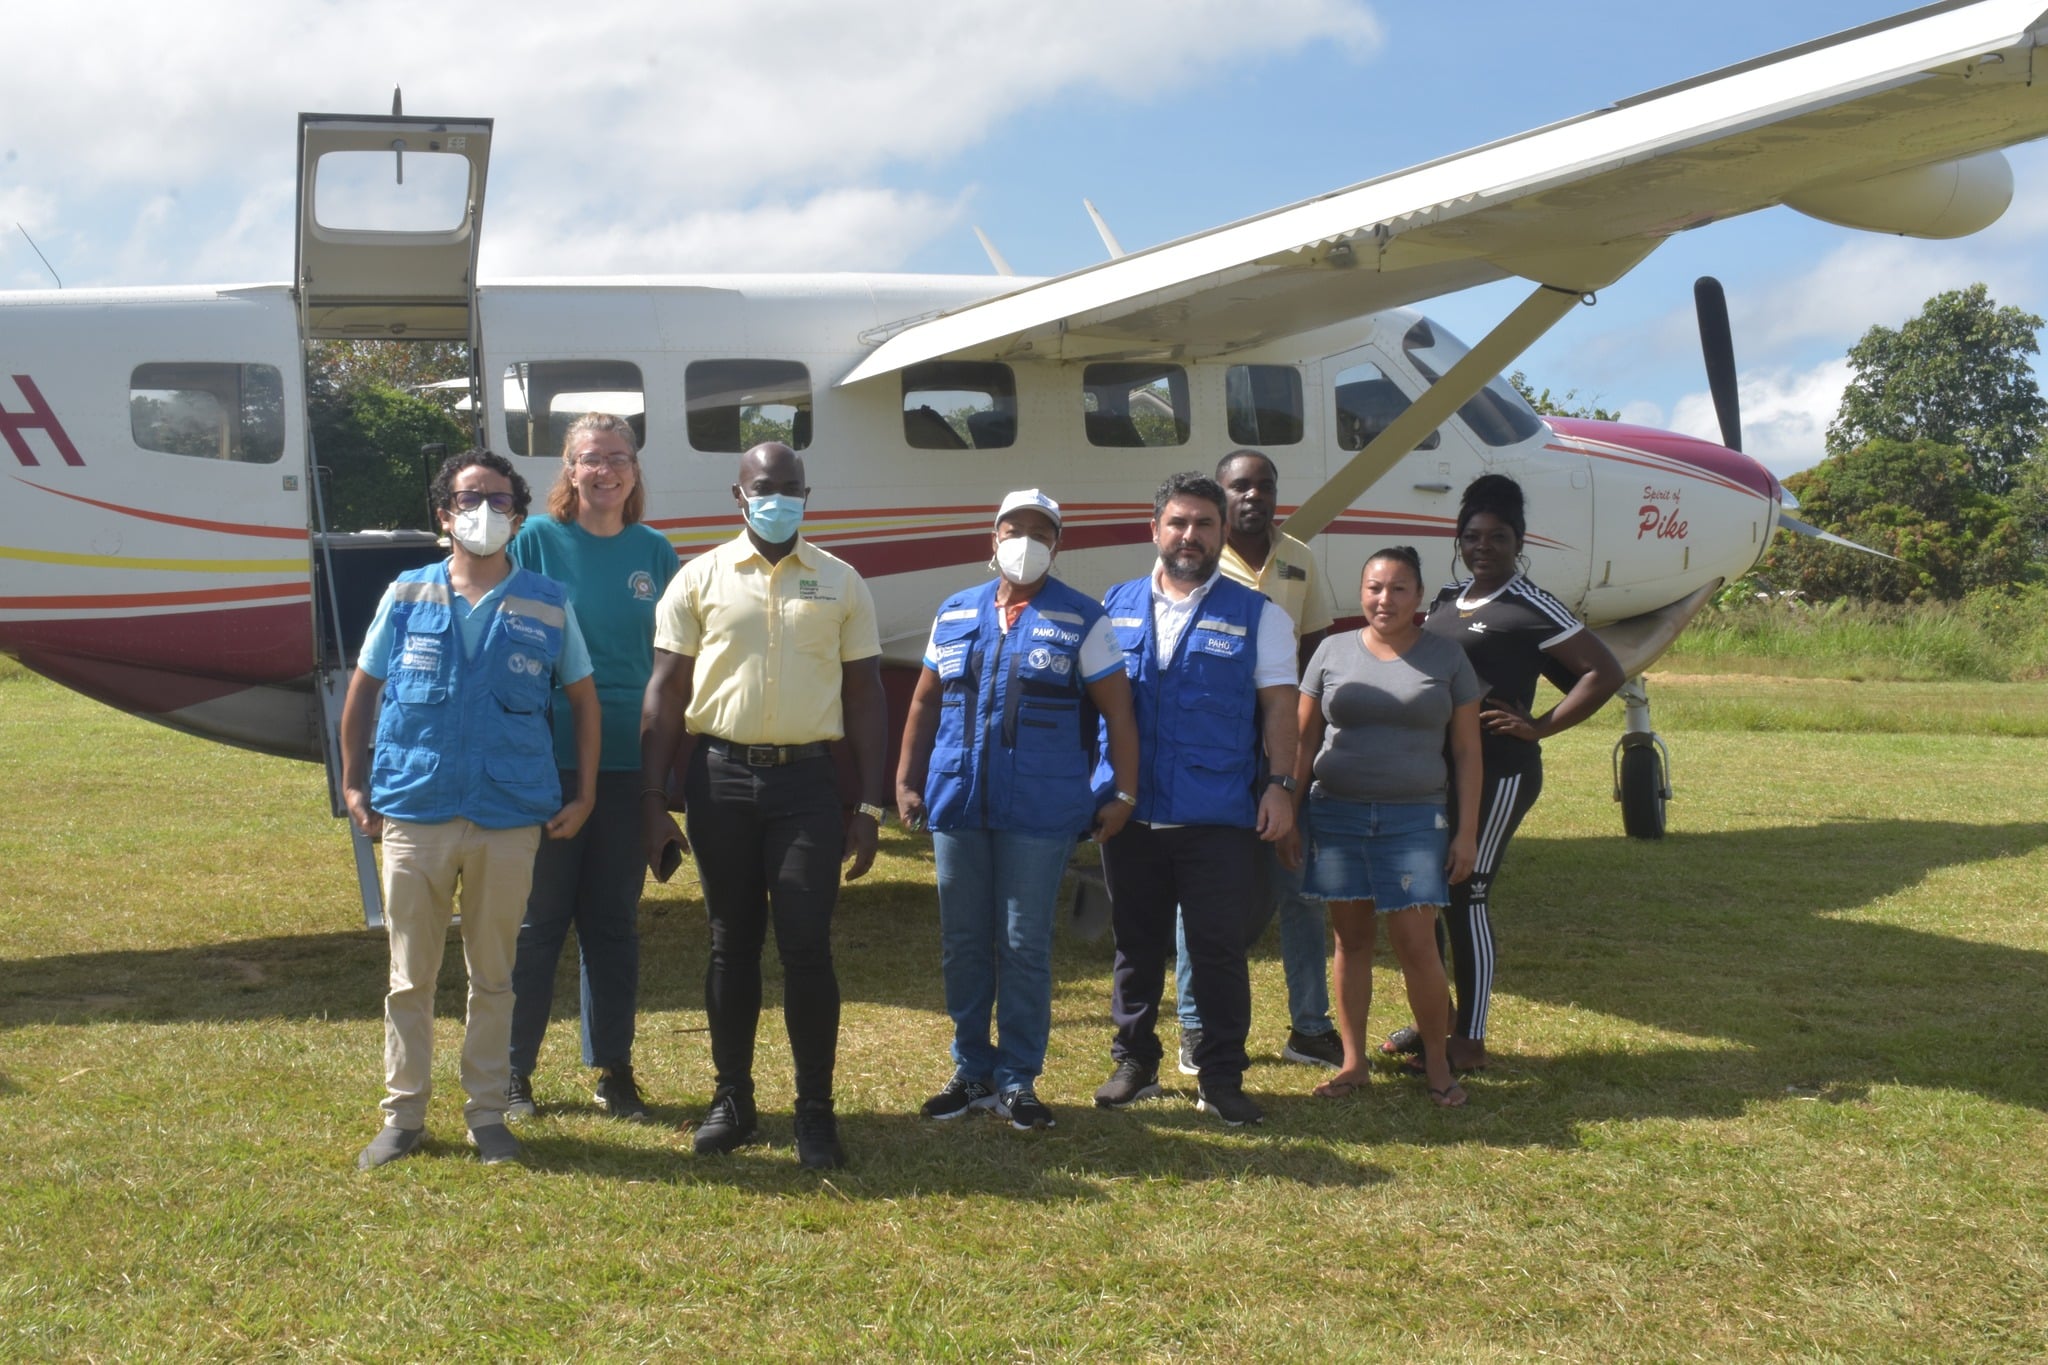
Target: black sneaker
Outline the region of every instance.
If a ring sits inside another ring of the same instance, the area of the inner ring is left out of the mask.
[[[1297,1063],[1340,1069],[1343,1064],[1343,1046],[1340,1037],[1334,1030],[1318,1034],[1305,1034],[1297,1030],[1291,1030],[1281,1054],[1284,1060]]]
[[[1050,1129],[1056,1126],[1053,1114],[1037,1097],[1031,1086],[1019,1086],[1004,1092],[994,1107],[997,1117],[1008,1119],[1014,1129],[1021,1131]]]
[[[1180,1032],[1180,1038],[1178,1056],[1178,1069],[1181,1074],[1189,1076],[1199,1076],[1199,1067],[1195,1060],[1196,1053],[1202,1045],[1203,1032],[1200,1028],[1192,1029],[1183,1027]]]
[[[1112,1074],[1095,1093],[1094,1100],[1098,1107],[1118,1109],[1139,1101],[1158,1097],[1164,1093],[1158,1083],[1157,1069],[1127,1058],[1118,1063]]]
[[[504,1113],[507,1120],[527,1120],[537,1116],[537,1106],[533,1097],[530,1078],[518,1072],[511,1072],[507,1087],[507,1101]]]
[[[958,1118],[972,1111],[998,1107],[998,1101],[994,1091],[988,1084],[955,1074],[942,1090],[925,1101],[919,1110],[923,1117],[942,1121]]]
[[[847,1163],[839,1139],[831,1100],[798,1100],[795,1106],[794,1124],[797,1153],[801,1166],[811,1169],[838,1169]]]
[[[600,1108],[614,1118],[637,1122],[647,1121],[649,1115],[630,1065],[621,1065],[601,1071],[595,1090],[595,1099]]]
[[[758,1140],[758,1122],[755,1104],[751,1095],[742,1095],[730,1087],[720,1087],[715,1093],[710,1109],[693,1134],[693,1149],[699,1155],[723,1154]]]
[[[1240,1086],[1216,1084],[1199,1087],[1196,1108],[1201,1112],[1213,1114],[1231,1127],[1263,1123],[1265,1115],[1259,1105],[1246,1096]]]

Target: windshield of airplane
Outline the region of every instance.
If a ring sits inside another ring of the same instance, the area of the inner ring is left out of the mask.
[[[1482,390],[1458,410],[1458,416],[1485,445],[1496,447],[1513,445],[1533,437],[1542,430],[1541,419],[1505,378],[1496,375]],[[1402,347],[1409,360],[1429,383],[1434,384],[1470,349],[1438,325],[1425,319],[1417,321],[1403,337]]]

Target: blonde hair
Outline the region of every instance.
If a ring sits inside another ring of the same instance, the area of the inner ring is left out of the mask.
[[[626,498],[622,511],[624,525],[633,525],[641,522],[646,500],[644,480],[640,475],[638,460],[639,443],[628,419],[606,412],[587,412],[571,423],[565,434],[561,470],[548,496],[548,512],[555,520],[566,523],[576,521],[580,508],[580,499],[574,483],[574,467],[570,453],[581,435],[591,433],[610,433],[621,437],[632,455],[635,474],[634,486]]]

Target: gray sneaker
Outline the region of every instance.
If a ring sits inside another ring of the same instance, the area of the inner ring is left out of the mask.
[[[503,1122],[483,1125],[469,1131],[469,1139],[484,1165],[523,1163],[524,1157],[523,1147]]]
[[[413,1153],[421,1146],[425,1137],[424,1128],[408,1129],[387,1125],[358,1155],[358,1168],[362,1171],[369,1171]]]
[[[1191,1029],[1183,1027],[1180,1032],[1178,1055],[1178,1069],[1181,1074],[1189,1076],[1199,1076],[1199,1067],[1195,1060],[1196,1053],[1200,1049],[1203,1039],[1203,1031],[1199,1029]]]
[[[1161,1096],[1163,1092],[1158,1083],[1158,1070],[1130,1059],[1119,1061],[1111,1076],[1095,1091],[1094,1100],[1097,1107],[1119,1109],[1136,1102]]]

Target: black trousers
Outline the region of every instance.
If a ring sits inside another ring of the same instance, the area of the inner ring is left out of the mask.
[[[1103,848],[1104,873],[1111,896],[1115,948],[1112,1003],[1113,1057],[1157,1068],[1164,1052],[1156,1031],[1166,963],[1174,956],[1176,907],[1184,924],[1194,995],[1201,1003],[1203,1030],[1195,1058],[1203,1085],[1241,1085],[1251,1006],[1246,954],[1248,919],[1263,899],[1263,867],[1257,834],[1251,829],[1222,826],[1186,826],[1162,830],[1131,823]]]
[[[844,830],[833,761],[826,756],[758,769],[716,753],[700,742],[691,757],[685,781],[686,830],[699,872],[711,933],[705,1004],[717,1083],[750,1094],[757,1028],[762,1002],[761,955],[771,919],[784,978],[784,1011],[799,1100],[831,1098],[841,1001],[831,954],[830,931],[839,882]]]
[[[1454,987],[1455,1018],[1453,1033],[1457,1038],[1484,1041],[1494,980],[1495,942],[1490,922],[1490,890],[1509,842],[1542,790],[1543,774],[1540,761],[1519,772],[1487,772],[1483,778],[1478,823],[1477,857],[1471,878],[1451,886],[1451,899],[1438,923],[1439,949],[1446,952]],[[1457,802],[1453,798],[1448,805],[1454,832],[1456,824]]]

